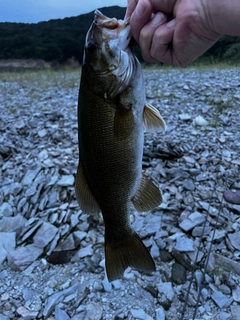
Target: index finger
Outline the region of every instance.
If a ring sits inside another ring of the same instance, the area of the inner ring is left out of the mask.
[[[134,10],[137,5],[138,0],[128,0],[127,3],[127,7],[124,19],[125,19],[131,16]]]
[[[133,36],[137,43],[139,43],[139,37],[141,29],[145,26],[148,21],[150,21],[152,14],[152,8],[151,4],[149,0],[139,0],[137,3],[136,7],[133,12],[131,16],[130,25],[131,23],[131,31]]]

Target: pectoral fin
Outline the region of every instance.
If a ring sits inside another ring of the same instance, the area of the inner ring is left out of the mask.
[[[98,213],[101,211],[97,202],[93,196],[87,182],[83,171],[82,164],[80,163],[78,167],[76,176],[75,181],[75,191],[77,200],[81,209],[84,213]]]
[[[166,129],[166,125],[164,120],[161,116],[158,110],[154,107],[148,103],[146,103],[144,108],[143,121],[146,130],[153,131],[165,130]]]
[[[141,181],[139,188],[135,196],[133,197],[132,201],[135,208],[138,212],[146,212],[151,210],[155,208],[161,204],[162,202],[162,196],[161,192],[154,183],[150,181],[146,175],[143,175]]]

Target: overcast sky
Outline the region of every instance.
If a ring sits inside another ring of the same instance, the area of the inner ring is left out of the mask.
[[[118,5],[124,7],[127,5],[127,0],[0,0],[0,22],[17,22],[32,23],[36,23],[40,21],[46,21],[51,19],[55,19],[68,17],[75,16],[85,13],[87,13],[97,8],[108,6]]]

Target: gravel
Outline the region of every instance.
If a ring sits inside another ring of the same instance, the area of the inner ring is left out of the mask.
[[[77,116],[77,99],[80,73],[74,71],[15,74],[2,74],[0,104],[0,280],[0,312],[2,320],[19,319],[77,320],[86,319],[98,320],[103,319],[152,319],[163,320],[191,319],[197,305],[196,319],[240,319],[240,266],[240,205],[226,202],[223,196],[227,189],[238,190],[240,185],[240,68],[225,69],[145,70],[147,100],[159,109],[167,125],[166,134],[145,134],[143,169],[161,189],[163,194],[163,204],[150,213],[137,213],[132,211],[131,220],[135,229],[142,238],[155,260],[157,268],[155,273],[143,274],[127,268],[122,279],[109,283],[106,278],[104,268],[104,225],[101,215],[90,216],[82,213],[77,203],[74,191],[74,178],[78,161]]]

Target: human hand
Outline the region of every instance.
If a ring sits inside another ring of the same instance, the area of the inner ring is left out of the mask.
[[[214,30],[214,25],[212,20],[211,13],[207,11],[207,1],[203,0],[128,0],[128,4],[126,17],[131,16],[130,22],[132,34],[139,45],[141,50],[143,59],[148,62],[162,62],[176,66],[186,66],[192,62],[214,44],[222,35]]]

